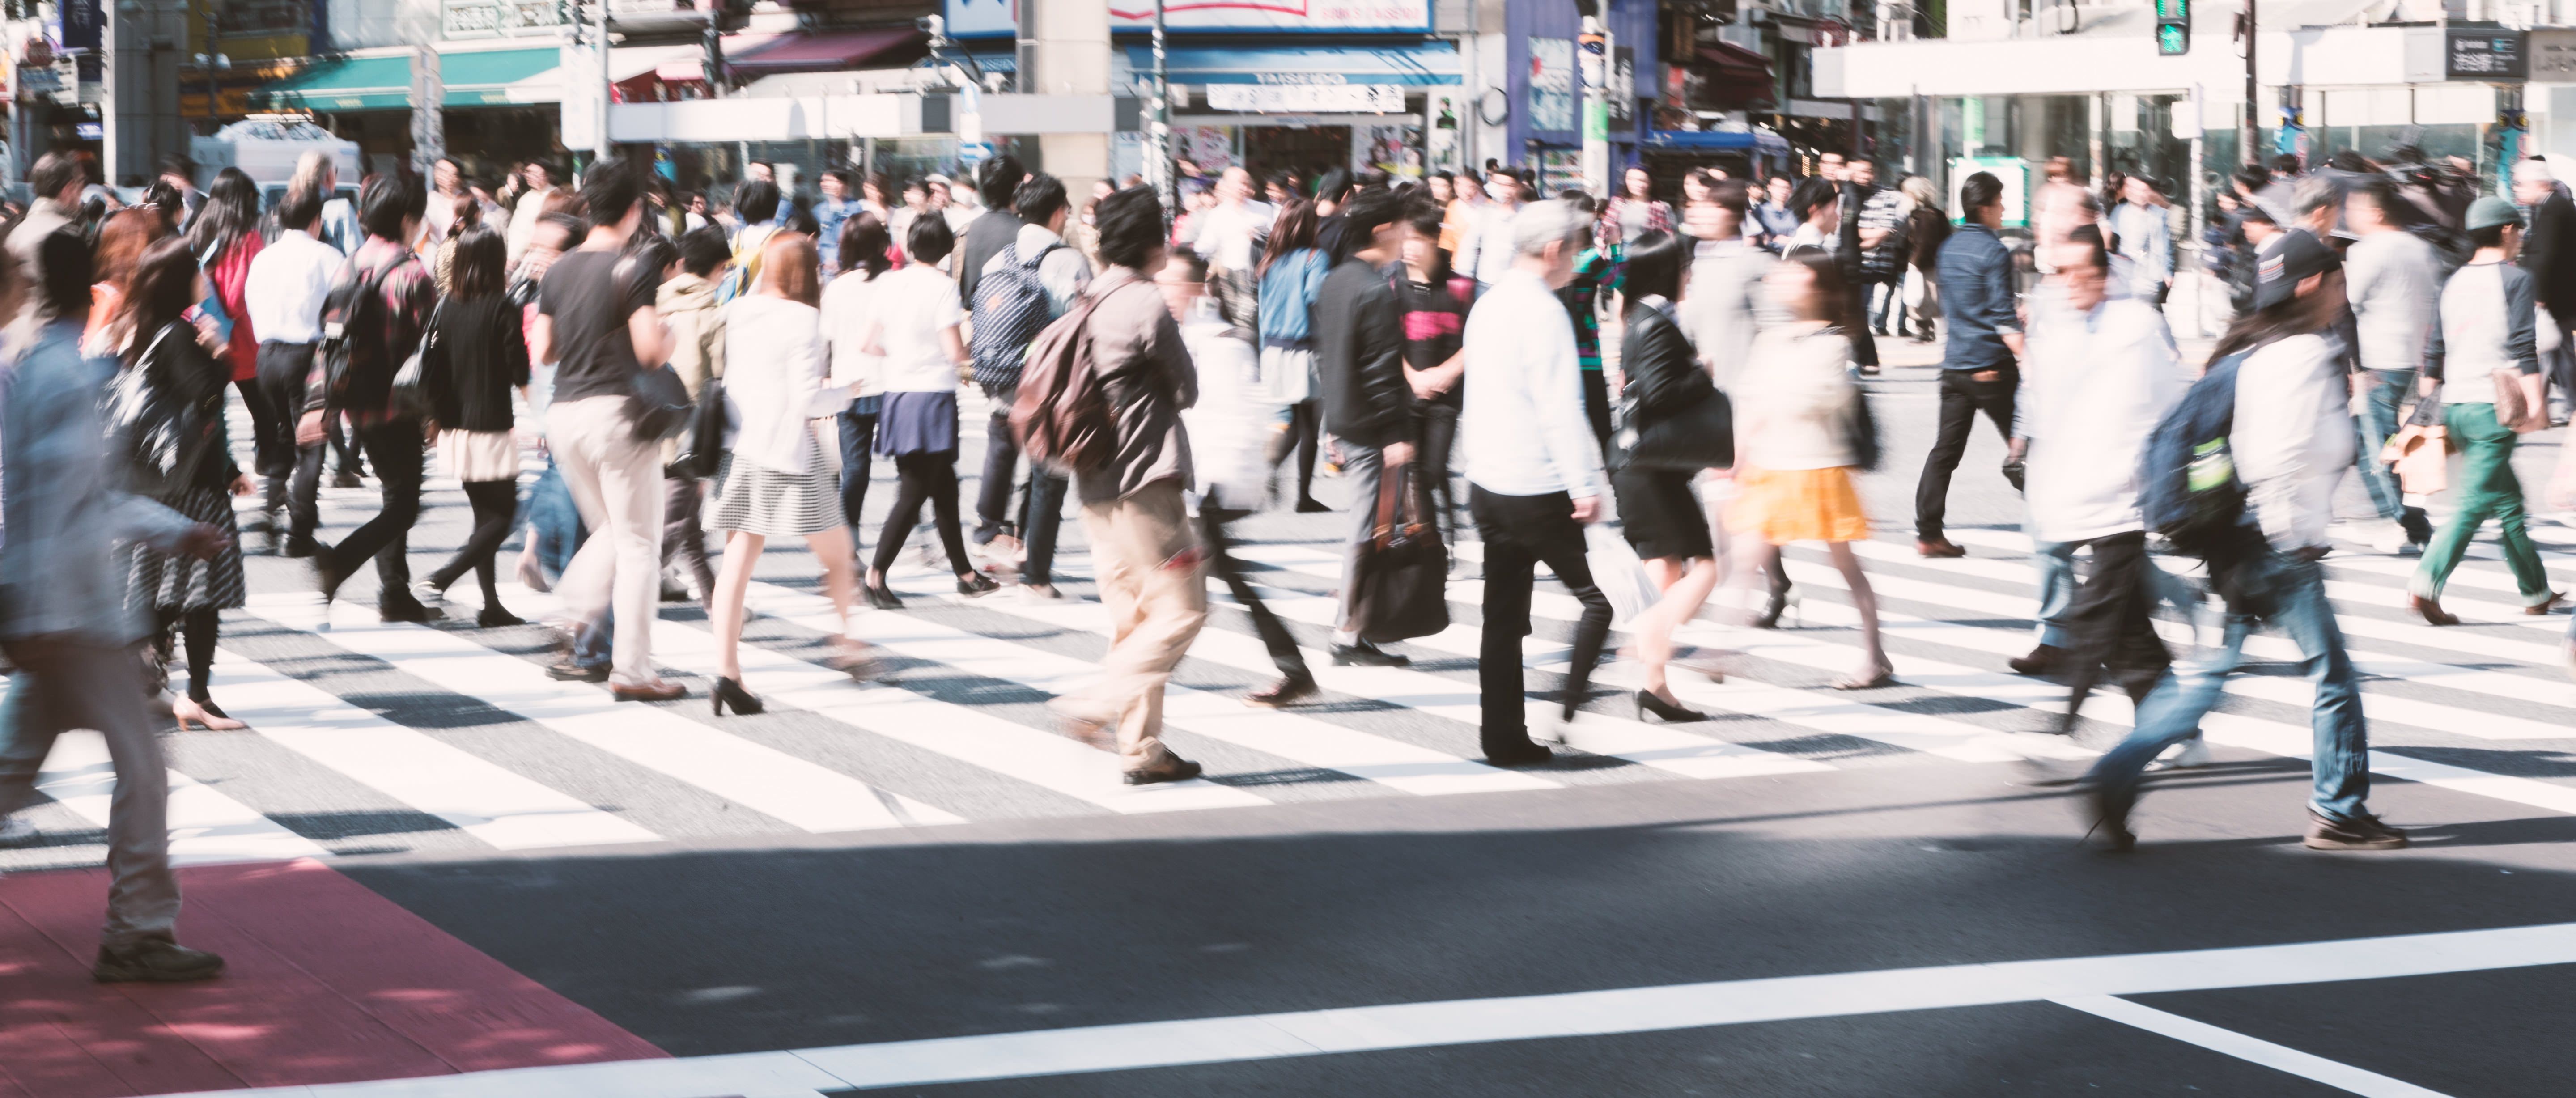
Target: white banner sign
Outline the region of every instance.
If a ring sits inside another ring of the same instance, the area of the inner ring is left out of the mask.
[[[1213,84],[1207,86],[1207,104],[1211,109],[1280,113],[1402,113],[1406,107],[1404,89],[1397,85],[1317,84],[1289,85],[1251,84]]]
[[[1166,0],[1165,26],[1174,30],[1377,31],[1429,32],[1431,28],[1430,0],[1264,0],[1255,4],[1239,0]],[[1153,16],[1151,0],[1110,0],[1111,23],[1114,30],[1150,29]],[[970,6],[973,0],[957,0]]]

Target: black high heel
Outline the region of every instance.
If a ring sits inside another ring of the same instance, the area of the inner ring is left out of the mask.
[[[960,575],[957,580],[957,588],[961,596],[976,597],[989,593],[998,589],[1000,585],[989,577],[977,572]]]
[[[1642,721],[1649,713],[1663,723],[1691,723],[1707,721],[1707,714],[1676,704],[1667,702],[1649,691],[1639,690],[1634,696],[1638,717]]]
[[[903,603],[888,589],[879,583],[865,582],[862,586],[864,598],[871,607],[880,610],[894,611],[903,609]]]
[[[747,691],[737,680],[730,678],[719,678],[710,694],[714,715],[723,716],[729,705],[737,715],[757,715],[764,712],[765,706],[761,700]]]

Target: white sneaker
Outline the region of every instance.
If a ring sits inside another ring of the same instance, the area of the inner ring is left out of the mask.
[[[1025,584],[1015,587],[1020,601],[1031,604],[1044,605],[1062,601],[1065,597],[1059,589],[1052,585],[1029,585]]]
[[[2375,551],[2385,554],[2404,554],[2412,545],[2401,525],[2393,521],[2384,525],[2372,538],[2371,545]]]
[[[23,844],[34,838],[37,833],[35,826],[21,815],[0,816],[0,847],[8,847]]]
[[[418,601],[427,606],[443,606],[446,601],[443,591],[427,580],[417,580],[412,585],[412,593]]]
[[[2211,765],[2213,760],[2204,737],[2195,736],[2183,742],[2171,756],[2163,762],[2163,769],[2195,769]]]

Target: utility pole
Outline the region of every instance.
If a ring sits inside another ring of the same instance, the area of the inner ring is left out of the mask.
[[[2263,159],[2257,145],[2260,103],[2257,74],[2257,0],[2245,0],[2246,5],[2241,17],[2241,25],[2245,64],[2244,108],[2239,127],[2240,161],[2246,165],[2259,165]]]
[[[606,159],[612,155],[614,146],[609,131],[610,106],[613,95],[613,72],[611,63],[610,28],[610,0],[595,0],[598,10],[594,56],[596,85],[594,162]]]
[[[1592,194],[1606,198],[1610,193],[1611,157],[1608,138],[1608,73],[1611,55],[1609,36],[1600,17],[1599,0],[1575,0],[1581,19],[1578,47],[1577,68],[1582,87],[1581,165],[1584,188]]]
[[[1165,0],[1155,0],[1151,36],[1153,60],[1145,170],[1148,182],[1159,196],[1167,223],[1178,216],[1178,208],[1172,139],[1167,60],[1167,40]]]

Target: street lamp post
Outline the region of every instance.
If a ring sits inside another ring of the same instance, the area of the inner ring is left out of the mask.
[[[1160,200],[1167,222],[1177,216],[1177,196],[1172,139],[1167,56],[1167,37],[1165,0],[1154,0],[1151,43],[1153,61],[1149,113],[1146,173]]]
[[[2242,17],[2245,67],[2243,111],[2239,126],[2240,160],[2247,165],[2259,165],[2263,160],[2256,145],[2258,137],[2257,113],[2260,109],[2257,73],[2257,0],[2247,0]]]

